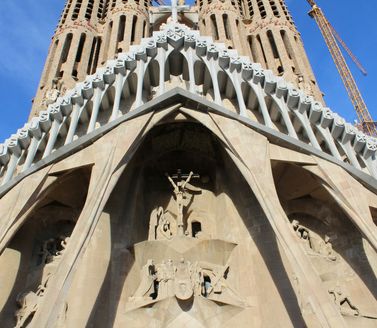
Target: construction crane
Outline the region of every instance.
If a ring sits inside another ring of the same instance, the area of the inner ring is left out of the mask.
[[[364,75],[367,74],[366,70],[352,53],[326,18],[322,10],[317,5],[314,0],[307,0],[311,7],[309,14],[312,18],[314,18],[324,38],[328,48],[334,61],[354,107],[356,111],[360,125],[363,131],[370,136],[377,137],[377,129],[375,124],[361,95],[356,83],[348,66],[337,42],[338,41],[349,55],[354,62]]]

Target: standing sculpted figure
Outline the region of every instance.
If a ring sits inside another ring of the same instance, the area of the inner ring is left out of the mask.
[[[161,206],[152,211],[150,218],[149,231],[148,240],[154,240],[171,239],[176,228],[176,222],[169,213],[165,212]]]
[[[141,270],[141,281],[139,285],[139,286],[134,294],[130,299],[141,299],[145,297],[148,298],[152,298],[158,293],[155,289],[155,285],[154,283],[157,277],[156,276],[156,269],[154,263],[152,259],[148,259],[147,263]]]

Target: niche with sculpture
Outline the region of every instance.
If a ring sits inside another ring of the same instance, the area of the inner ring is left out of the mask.
[[[200,124],[191,122],[179,122],[172,124],[161,124],[147,136],[118,181],[104,209],[85,257],[77,272],[68,296],[69,306],[66,323],[107,327],[119,326],[145,327],[145,323],[155,327],[174,327],[187,325],[189,320],[193,326],[227,327],[231,325],[246,327],[265,320],[277,325],[282,323],[288,326],[293,322],[303,323],[299,307],[294,297],[294,291],[285,269],[285,264],[270,225],[250,188],[217,139]],[[275,310],[275,318],[270,318],[271,305]],[[74,297],[78,291],[83,295],[79,301]],[[261,306],[268,303],[269,307]]]
[[[166,177],[171,185],[175,203],[175,212],[166,211],[160,206],[153,210],[150,217],[148,240],[134,246],[134,254],[142,254],[143,259],[147,259],[140,271],[140,283],[133,295],[128,298],[127,309],[133,309],[138,308],[172,297],[182,301],[187,301],[194,297],[202,297],[226,304],[231,304],[239,306],[247,305],[227,284],[227,276],[231,268],[228,262],[231,254],[236,244],[227,241],[211,239],[209,232],[203,231],[201,219],[191,213],[190,218],[185,215],[187,206],[192,202],[195,195],[201,194],[202,190],[190,183],[191,179],[199,179],[201,175],[191,172],[183,175],[179,168],[176,174],[170,175],[166,173]],[[218,254],[221,249],[222,255]]]
[[[377,284],[372,265],[377,260],[376,255],[368,251],[369,247],[357,229],[351,222],[347,216],[331,197],[322,185],[320,180],[313,175],[296,165],[292,164],[273,163],[273,171],[280,200],[291,223],[292,230],[305,253],[309,257],[314,269],[322,281],[323,287],[327,292],[329,297],[334,303],[347,322],[352,325],[357,323],[360,327],[373,327],[377,321],[377,305],[375,301],[377,294]]]
[[[43,301],[45,293],[51,286],[51,282],[56,272],[70,242],[70,237],[85,201],[90,173],[90,169],[84,168],[71,172],[63,172],[54,177],[55,181],[43,192],[34,211],[27,218],[0,257],[0,264],[2,268],[7,267],[7,271],[1,270],[0,279],[3,283],[0,298],[0,319],[1,327],[28,327],[32,322],[35,315]],[[76,188],[71,188],[73,183]]]

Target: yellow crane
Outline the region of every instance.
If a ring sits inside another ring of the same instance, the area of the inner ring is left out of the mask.
[[[339,42],[364,75],[367,74],[366,70],[352,53],[326,18],[322,10],[317,5],[314,0],[307,0],[311,7],[309,14],[312,18],[314,18],[323,36],[344,84],[348,94],[356,111],[360,125],[365,133],[371,136],[377,137],[377,129],[375,124],[361,95],[356,83],[348,66],[337,42]]]

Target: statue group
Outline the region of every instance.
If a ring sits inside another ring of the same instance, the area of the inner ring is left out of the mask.
[[[15,328],[22,328],[28,325],[37,311],[42,301],[48,286],[50,280],[56,271],[57,265],[65,251],[69,240],[69,237],[62,235],[55,238],[50,238],[44,241],[40,247],[40,250],[38,254],[38,262],[36,265],[37,268],[42,274],[41,282],[35,291],[30,290],[19,294],[16,300],[18,308],[15,314],[16,320]]]
[[[139,286],[130,300],[135,301],[140,301],[144,302],[161,300],[170,297],[175,297],[180,300],[187,300],[194,296],[199,296],[209,298],[213,294],[221,294],[227,286],[226,280],[229,269],[228,265],[223,266],[205,262],[198,262],[192,263],[182,258],[175,263],[171,258],[156,265],[152,259],[148,260],[146,265],[141,269],[141,281]]]
[[[139,284],[134,293],[129,298],[127,308],[132,310],[173,297],[181,301],[187,301],[199,297],[228,304],[233,304],[244,307],[245,303],[230,286],[228,282],[228,275],[231,269],[228,260],[231,251],[237,245],[222,241],[226,250],[230,250],[228,254],[220,262],[217,254],[211,253],[208,249],[211,242],[219,242],[218,240],[214,241],[209,238],[210,234],[202,231],[203,218],[192,220],[186,217],[188,207],[194,195],[198,195],[202,193],[201,189],[190,184],[191,179],[201,177],[193,172],[184,175],[179,169],[175,175],[165,175],[173,189],[172,196],[175,202],[175,211],[165,210],[160,206],[153,210],[150,217],[148,240],[143,243],[146,248],[150,257],[140,269]],[[203,249],[207,249],[207,253],[203,261],[203,251],[195,248],[200,246],[204,243]],[[160,250],[162,248],[166,258],[161,261]],[[185,253],[185,249],[190,249],[189,253]],[[136,253],[144,254],[143,250]],[[183,256],[179,257],[180,251]]]

